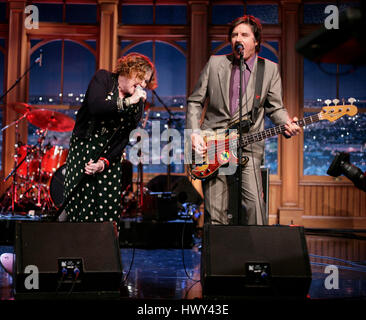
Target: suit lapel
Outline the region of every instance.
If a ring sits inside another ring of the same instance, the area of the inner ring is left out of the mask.
[[[218,67],[218,74],[221,92],[223,97],[224,103],[227,110],[230,113],[229,97],[230,81],[232,66],[230,58],[230,56],[226,56],[226,60],[225,58]]]

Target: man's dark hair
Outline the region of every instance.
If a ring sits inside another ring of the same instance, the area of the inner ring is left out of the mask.
[[[229,41],[231,40],[231,36],[233,31],[235,27],[242,23],[247,24],[251,27],[253,33],[256,41],[258,43],[255,48],[257,53],[260,51],[261,42],[262,36],[262,26],[259,20],[255,17],[251,15],[245,15],[243,16],[238,18],[233,21],[230,25],[230,26],[228,34]]]

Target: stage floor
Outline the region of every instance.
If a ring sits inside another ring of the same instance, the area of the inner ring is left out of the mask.
[[[174,300],[202,298],[202,292],[200,282],[201,243],[199,238],[195,238],[195,243],[193,247],[188,249],[166,248],[145,249],[139,248],[122,248],[121,253],[126,290],[121,292],[121,299],[170,299]],[[308,296],[309,299],[366,299],[366,239],[365,234],[356,234],[352,232],[333,232],[329,230],[317,231],[311,230],[306,233],[306,237],[312,272],[312,280]],[[13,283],[13,278],[0,267],[0,300],[10,300],[14,299],[12,287]],[[329,275],[334,273],[335,267],[338,272],[338,286],[333,281],[333,287],[339,287],[329,289]],[[0,253],[13,252],[13,246],[4,246],[0,247]]]

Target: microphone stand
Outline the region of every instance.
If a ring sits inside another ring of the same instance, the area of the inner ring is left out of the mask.
[[[169,114],[168,125],[168,129],[170,129],[172,122],[173,118],[173,114],[172,113],[166,105],[161,99],[155,91],[156,90],[151,90],[158,100],[163,106],[168,113]],[[167,167],[167,191],[171,191],[171,169],[170,158]],[[169,139],[169,142],[171,142],[171,136]]]
[[[7,91],[0,97],[0,101],[16,86],[29,71],[38,63],[40,64],[41,63],[41,59],[39,56],[26,71],[21,75]]]
[[[239,137],[238,141],[242,142],[242,130],[243,126],[242,124],[243,118],[242,109],[243,95],[242,91],[243,85],[243,76],[245,67],[244,60],[243,51],[244,50],[240,51],[240,71],[239,94]],[[238,197],[238,203],[237,224],[241,226],[242,220],[242,149],[239,145],[238,152],[238,187],[239,194]]]

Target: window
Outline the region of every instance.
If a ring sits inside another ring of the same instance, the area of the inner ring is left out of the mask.
[[[332,2],[334,3],[328,2],[330,3],[322,3],[304,4],[303,11],[303,20],[304,24],[323,24],[326,18],[330,13],[328,14],[324,12],[326,7],[329,5],[337,5],[337,2]],[[340,4],[338,5],[339,11],[340,12],[344,11],[347,7],[355,7],[360,5],[356,2],[352,3],[353,2],[350,2],[345,4],[346,3]]]
[[[277,24],[279,23],[278,14],[278,9],[279,11],[278,5],[249,5],[248,4],[246,13],[254,16],[258,18],[262,24]]]
[[[41,68],[38,64],[33,67],[30,72],[29,91],[29,103],[34,104],[61,104],[59,93],[61,93],[61,60],[62,54],[61,49],[62,45],[61,41],[53,41],[42,46],[43,54]],[[31,64],[40,56],[40,50],[38,50],[31,55]]]
[[[39,13],[39,21],[44,22],[62,22],[82,24],[93,24],[97,23],[97,6],[92,4],[66,4],[48,3],[32,2],[33,5],[37,6]]]
[[[233,20],[243,15],[244,15],[244,6],[242,5],[213,5],[212,8],[212,24],[215,25],[223,25],[231,23]]]
[[[163,24],[178,25],[182,25],[187,23],[187,10],[186,6],[170,5],[160,5],[156,6],[156,24],[160,24],[165,25]]]
[[[337,151],[342,151],[350,153],[352,163],[365,171],[366,169],[366,158],[365,154],[366,142],[366,116],[365,112],[366,104],[366,67],[358,67],[355,69],[351,66],[339,65],[337,74],[337,65],[333,64],[323,64],[319,66],[311,61],[304,59],[304,103],[305,117],[320,111],[322,106],[326,105],[325,100],[329,99],[332,100],[338,96],[341,101],[339,104],[343,104],[343,98],[345,104],[349,104],[348,98],[352,97],[356,99],[355,105],[359,108],[359,113],[353,117],[345,116],[334,122],[329,122],[325,120],[309,126],[304,129],[304,154],[303,169],[304,175],[325,175]]]
[[[158,120],[161,133],[168,128],[175,129],[179,131],[181,138],[181,163],[176,163],[171,165],[171,173],[184,173],[183,144],[183,140],[185,123],[185,112],[184,107],[186,104],[186,59],[182,52],[168,43],[155,41],[149,41],[138,44],[130,48],[131,41],[122,41],[121,44],[122,51],[126,54],[132,52],[138,52],[147,56],[154,62],[157,71],[158,87],[155,91],[159,98],[158,98],[149,91],[147,100],[151,105],[150,109],[145,112],[142,123],[140,125],[141,128],[145,119],[147,120],[145,129],[151,136],[153,122]],[[143,170],[146,173],[165,173],[167,170],[167,165],[162,162],[159,164],[154,164],[144,165]],[[154,140],[150,137],[150,162],[158,160],[151,158],[153,154],[151,150],[159,144],[161,151],[168,142]],[[172,113],[172,119],[169,118],[169,114],[165,109],[164,104]],[[187,45],[181,40],[178,47],[183,48]],[[128,160],[129,158],[130,146],[126,151]],[[137,166],[133,169],[137,172]]]
[[[212,5],[212,25],[221,25],[230,24],[234,20],[239,17],[245,14],[252,15],[259,19],[262,24],[279,24],[278,15],[278,5],[222,5]]]
[[[36,66],[30,71],[29,99],[29,103],[36,104],[63,104],[80,105],[81,101],[80,97],[85,93],[88,84],[95,72],[95,57],[89,50],[77,43],[69,41],[56,40],[45,44],[34,52],[31,56],[31,62],[35,61],[40,53],[41,48],[43,52],[42,67]],[[64,49],[64,61],[62,61],[62,52]],[[36,43],[32,41],[32,46]],[[61,68],[63,62],[64,68]]]
[[[122,24],[136,25],[143,24],[172,25],[182,25],[187,23],[187,7],[183,5],[155,5],[157,6],[149,5],[121,5],[121,18]]]
[[[66,13],[65,22],[83,24],[93,24],[97,23],[97,6],[95,5],[87,5],[67,4],[66,7]]]
[[[153,6],[149,5],[122,5],[121,8],[121,14],[122,24],[138,25],[141,24],[153,24]]]
[[[88,85],[95,71],[95,57],[87,48],[75,42],[64,40],[56,40],[45,44],[36,50],[31,56],[31,61],[34,61],[39,55],[39,50],[43,49],[43,58],[42,67],[36,66],[30,71],[29,104],[51,105],[64,104],[71,105],[70,110],[61,110],[57,109],[56,111],[64,113],[71,117],[75,117],[74,112],[83,100]],[[47,138],[51,139],[50,143],[67,147],[72,132],[54,132],[48,134]],[[35,133],[38,128],[29,123],[28,130],[28,144],[33,145],[37,143],[37,137]],[[37,45],[39,41],[32,41],[32,45]],[[89,45],[94,43],[92,41],[88,41]],[[62,50],[64,53],[62,60]]]
[[[41,3],[34,3],[33,5],[37,6],[39,13],[39,21],[42,22],[63,22],[63,5],[61,4]]]

